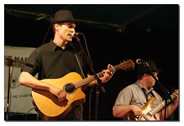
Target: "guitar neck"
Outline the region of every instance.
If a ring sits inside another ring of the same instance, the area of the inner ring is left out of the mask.
[[[78,88],[83,86],[95,80],[96,80],[95,75],[93,75],[89,77],[75,83],[75,88]],[[100,78],[104,76],[102,72],[98,72],[100,73],[97,73],[98,78]],[[110,71],[114,73],[116,71],[114,67],[112,65]]]
[[[135,66],[134,62],[130,59],[129,60],[121,62],[121,63],[115,66],[112,66],[112,64],[110,70],[113,74],[114,73],[118,70],[126,70],[133,69]],[[95,80],[96,80],[95,76],[93,75],[89,77],[75,83],[75,88],[77,88],[82,87],[82,86],[91,82]],[[100,78],[104,76],[102,72],[98,72],[100,73],[97,73],[98,78]]]
[[[150,114],[154,115],[162,109],[165,105],[165,100],[160,103],[162,104],[160,104],[149,112]],[[166,100],[168,101],[166,102],[170,103],[172,98],[172,101],[176,96],[172,95],[171,94],[171,99]]]

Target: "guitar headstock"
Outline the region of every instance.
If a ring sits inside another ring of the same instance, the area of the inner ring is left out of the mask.
[[[135,64],[133,60],[129,59],[130,60],[123,61],[118,65],[114,66],[115,70],[130,70],[135,68]]]

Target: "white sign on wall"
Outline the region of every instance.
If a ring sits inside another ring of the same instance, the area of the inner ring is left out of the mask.
[[[10,94],[9,92],[10,97],[9,112],[27,113],[30,109],[31,110],[29,113],[36,113],[34,109],[32,111],[31,109],[34,107],[32,104],[31,88],[26,87],[18,84],[18,80],[21,72],[21,67],[24,66],[19,63],[15,63],[14,61],[13,66],[10,70],[11,75],[10,86]],[[24,62],[25,60],[35,48],[20,47],[6,46],[5,45],[4,52],[5,50],[4,55],[20,61]],[[4,110],[6,113],[7,109],[6,110],[7,103],[8,83],[8,69],[7,60],[5,60],[4,65]]]

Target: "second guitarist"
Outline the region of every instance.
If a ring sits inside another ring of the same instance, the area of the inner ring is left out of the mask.
[[[158,93],[152,89],[155,84],[155,80],[149,73],[145,67],[141,64],[137,66],[137,70],[138,80],[134,83],[124,88],[119,94],[113,107],[113,116],[119,118],[121,118],[125,120],[164,120],[164,109],[159,109],[161,110],[156,113],[157,114],[149,113],[149,111],[155,108],[161,104],[162,100]],[[169,105],[167,108],[167,112],[166,118],[168,118],[175,110],[178,106],[178,90],[177,90],[172,94],[176,97],[173,99],[174,103]],[[156,66],[154,62],[155,61],[148,61],[149,66],[154,76],[158,79],[158,75],[157,77],[159,71]],[[149,108],[147,112],[143,111],[146,107]],[[150,100],[149,99],[154,97],[155,99],[150,102]],[[147,102],[151,104],[150,105],[146,104]],[[148,115],[143,115],[148,112]]]

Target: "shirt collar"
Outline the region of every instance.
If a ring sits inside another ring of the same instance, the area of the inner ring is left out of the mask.
[[[144,88],[145,89],[147,94],[149,94],[153,89],[153,87],[152,87],[147,91],[139,81],[136,82],[136,83],[138,87],[142,90]]]
[[[51,40],[50,43],[51,50],[54,52],[58,46]]]
[[[53,52],[59,50],[57,49],[62,50],[64,50],[62,48],[58,46],[51,40],[50,43],[51,49]],[[65,49],[68,48],[69,44],[67,44]]]

